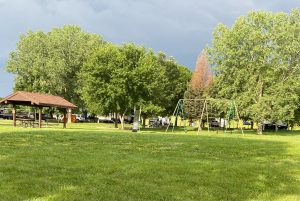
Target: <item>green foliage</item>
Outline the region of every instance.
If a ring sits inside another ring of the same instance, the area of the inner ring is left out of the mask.
[[[235,99],[243,116],[250,114],[252,119],[259,122],[266,120],[276,121],[280,120],[285,121],[292,120],[296,117],[295,112],[299,107],[300,84],[299,80],[300,76],[299,48],[300,46],[300,15],[299,10],[295,9],[290,14],[265,12],[261,11],[257,12],[251,12],[246,16],[239,17],[234,25],[230,28],[220,23],[215,29],[213,42],[211,47],[207,48],[207,52],[209,53],[210,61],[215,68],[215,72],[216,78],[214,82],[213,96],[219,98]]]
[[[129,92],[129,87],[127,81],[130,81],[129,71],[123,63],[125,59],[125,55],[121,53],[120,49],[116,46],[109,43],[98,49],[89,57],[83,68],[81,72],[82,82],[82,87],[80,91],[82,95],[82,97],[90,111],[90,112],[98,114],[107,114],[111,112],[119,112],[123,114],[127,109],[127,103],[132,102],[127,95]]]
[[[55,95],[59,95],[81,106],[81,102],[77,91],[78,87],[78,80],[82,79],[76,74],[80,71],[87,57],[92,51],[103,43],[102,38],[98,35],[83,32],[78,26],[65,26],[61,28],[54,28],[49,32],[46,33],[41,31],[35,32],[30,31],[25,35],[21,35],[20,40],[15,51],[11,52],[7,65],[7,71],[16,74],[14,90],[21,90],[47,93]]]
[[[76,104],[82,109],[88,108],[92,113],[105,114],[116,112],[123,115],[127,113],[131,113],[134,107],[142,107],[145,115],[152,115],[160,113],[170,113],[178,99],[181,98],[190,75],[188,69],[177,64],[172,58],[168,58],[162,53],[156,55],[152,50],[129,43],[121,46],[117,46],[112,44],[105,44],[100,36],[95,34],[86,33],[76,26],[65,26],[61,28],[55,28],[47,33],[41,31],[37,32],[29,31],[26,35],[22,35],[15,51],[11,52],[7,65],[7,71],[16,74],[15,85],[15,90],[20,90],[47,93],[55,95],[59,95]],[[88,105],[84,105],[83,101]]]
[[[106,114],[114,112],[123,115],[132,112],[134,107],[142,107],[143,116],[152,115],[164,112],[169,112],[174,106],[174,102],[177,101],[179,96],[182,96],[185,89],[185,84],[189,78],[189,72],[187,68],[180,66],[172,59],[167,59],[165,55],[161,53],[155,55],[153,51],[130,43],[119,46],[111,44],[107,44],[99,48],[89,57],[80,74],[83,79],[81,92],[82,97],[90,111],[97,114]]]
[[[163,108],[163,115],[169,115],[173,113],[175,105],[177,104],[178,100],[184,97],[184,93],[187,87],[188,83],[191,78],[191,73],[189,69],[184,66],[178,64],[173,57],[167,58],[165,54],[159,51],[157,58],[161,67],[160,70],[162,73],[162,79],[158,79],[159,84],[158,88],[161,90],[160,94],[153,94],[156,100],[156,104]]]

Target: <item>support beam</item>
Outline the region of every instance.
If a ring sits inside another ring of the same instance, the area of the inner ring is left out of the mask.
[[[205,106],[206,110],[207,121],[208,127],[208,133],[210,131],[209,120],[207,106],[207,101],[206,104],[206,108]]]
[[[38,107],[39,114],[38,127],[41,128],[42,128],[42,111],[43,107],[39,106],[41,107]]]
[[[13,126],[16,127],[16,105],[13,104],[12,114],[13,118]]]
[[[68,113],[68,122],[66,123],[72,123],[72,109],[68,108],[70,109],[67,109]]]
[[[204,112],[206,105],[206,98],[203,105],[202,112],[200,117],[199,124],[197,133],[198,135],[201,129],[202,131],[202,127],[201,126]]]
[[[66,128],[66,124],[67,118],[66,120],[67,114],[67,108],[64,109],[63,122],[63,126],[64,130]]]

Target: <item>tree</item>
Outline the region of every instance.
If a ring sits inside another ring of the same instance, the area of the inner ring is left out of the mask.
[[[99,48],[90,56],[80,74],[82,78],[82,83],[81,95],[89,110],[94,113],[99,114],[108,114],[114,112],[115,114],[119,114],[121,122],[122,128],[124,128],[124,116],[128,113],[130,113],[134,106],[138,101],[141,94],[144,93],[140,90],[144,90],[143,84],[138,84],[139,74],[138,68],[140,59],[145,53],[145,49],[142,47],[138,47],[133,44],[126,44],[121,46],[117,46],[109,43]]]
[[[252,119],[257,122],[258,126],[257,133],[262,134],[262,121],[267,120],[277,122],[278,120],[287,121],[295,118],[295,112],[299,107],[299,95],[300,83],[298,82],[300,73],[299,50],[300,44],[299,29],[300,31],[299,10],[295,9],[290,14],[265,12],[261,11],[257,12],[251,12],[246,16],[239,17],[234,25],[230,28],[222,24],[218,25],[215,30],[212,46],[207,49],[211,63],[215,68],[214,90],[217,97],[232,99],[238,103],[240,111],[246,116],[250,114]]]
[[[190,84],[190,86],[191,90],[198,91],[202,93],[207,92],[212,84],[212,72],[209,66],[208,60],[205,52],[202,52],[199,56],[196,63],[196,67],[191,79]]]
[[[138,108],[142,108],[144,119],[148,115],[152,115],[165,112],[167,107],[170,107],[170,102],[177,96],[176,89],[172,91],[178,85],[170,85],[175,83],[174,78],[179,78],[181,70],[176,63],[170,60],[159,58],[152,50],[129,43],[119,46],[111,44],[107,44],[95,51],[87,61],[81,72],[83,79],[81,92],[83,99],[90,111],[99,114],[107,114],[113,112],[120,115],[122,128],[124,128],[124,115],[132,113],[134,107]],[[177,72],[177,76],[169,72]]]
[[[102,38],[98,35],[83,32],[78,26],[65,26],[61,28],[54,28],[49,32],[46,33],[41,31],[35,32],[30,31],[25,35],[21,35],[20,40],[17,45],[16,50],[11,52],[7,65],[7,71],[16,74],[14,90],[22,90],[47,93],[61,96],[73,102],[79,106],[83,107],[82,102],[77,91],[79,87],[78,81],[82,78],[78,77],[78,73],[82,67],[87,57],[94,49],[103,44]]]
[[[190,73],[189,69],[185,67],[178,64],[173,57],[167,57],[165,53],[161,52],[154,54],[152,50],[147,52],[140,62],[140,72],[144,74],[143,79],[138,82],[140,83],[145,82],[144,87],[149,89],[148,91],[139,97],[139,105],[142,108],[143,126],[145,126],[145,119],[150,116],[159,115],[171,115],[174,110],[174,108],[180,98],[182,98],[188,82],[190,78]]]
[[[142,109],[143,127],[145,127],[145,121],[148,115],[152,116],[154,115],[161,114],[165,110],[163,106],[163,102],[165,102],[166,95],[164,94],[165,92],[166,84],[167,80],[164,73],[165,72],[164,68],[158,60],[157,57],[152,50],[148,50],[145,54],[140,60],[138,69],[135,72],[135,85],[139,87],[139,95],[137,95],[136,107],[140,107]]]
[[[196,64],[195,71],[193,72],[192,77],[189,84],[184,96],[187,99],[204,99],[208,97],[209,97],[209,92],[213,83],[212,76],[213,78],[212,72],[209,65],[206,53],[203,51],[198,57]],[[186,114],[188,118],[192,119],[199,118],[199,112],[202,110],[203,106],[203,102],[197,101],[187,101],[185,107],[185,114]]]

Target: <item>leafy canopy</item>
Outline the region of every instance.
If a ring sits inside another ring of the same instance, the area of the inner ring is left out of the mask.
[[[236,100],[239,105],[243,115],[246,116],[250,114],[252,119],[259,122],[266,120],[276,121],[280,120],[285,121],[292,120],[296,117],[295,112],[299,107],[300,84],[299,80],[300,76],[299,48],[300,46],[300,15],[299,10],[295,9],[290,13],[275,13],[259,11],[260,12],[251,12],[246,16],[239,17],[234,25],[230,28],[222,24],[218,25],[215,30],[212,46],[207,48],[211,64],[215,67],[214,96],[224,98]]]
[[[82,67],[87,57],[92,51],[103,43],[102,38],[98,35],[84,32],[77,26],[65,26],[61,28],[54,28],[49,32],[46,33],[41,31],[35,32],[29,31],[26,35],[22,35],[15,51],[11,51],[7,66],[7,71],[16,74],[14,90],[21,90],[47,93],[62,96],[80,106],[81,104],[80,98],[77,92],[79,87],[78,80],[81,79],[78,75],[78,73]]]

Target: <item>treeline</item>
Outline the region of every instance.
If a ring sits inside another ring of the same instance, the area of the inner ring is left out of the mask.
[[[15,51],[11,52],[7,65],[7,70],[16,74],[15,85],[15,90],[22,90],[48,93],[62,96],[78,105],[81,110],[87,110],[96,114],[102,114],[115,113],[120,115],[122,121],[125,114],[131,114],[134,107],[142,109],[144,118],[150,115],[165,114],[171,114],[178,100],[183,97],[185,92],[185,98],[209,98],[234,100],[238,105],[240,116],[243,120],[250,120],[258,124],[258,133],[261,133],[262,122],[266,120],[274,122],[280,121],[292,123],[299,121],[300,103],[300,13],[297,8],[288,13],[277,13],[258,11],[238,18],[231,28],[219,23],[214,32],[212,44],[208,46],[198,60],[196,70],[191,78],[191,72],[185,67],[178,64],[172,57],[168,57],[163,53],[156,53],[150,49],[130,43],[118,45],[104,41],[100,35],[83,32],[78,26],[68,26],[53,29],[49,32],[32,32],[22,35]],[[188,116],[193,119],[200,115],[196,114]]]
[[[177,63],[173,57],[167,57],[167,55],[161,52],[157,53],[150,49],[130,43],[126,43],[122,45],[118,45],[105,41],[100,35],[83,32],[79,26],[65,26],[61,28],[55,28],[48,32],[30,32],[21,36],[15,51],[11,52],[7,65],[7,71],[16,74],[14,91],[21,90],[33,92],[39,92],[62,96],[79,106],[80,111],[87,110],[92,113],[105,115],[111,113],[119,114],[122,123],[124,119],[124,115],[132,113],[134,108],[142,108],[142,116],[145,118],[150,115],[156,115],[171,114],[179,98],[182,98],[191,74],[187,68]]]

